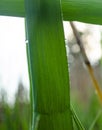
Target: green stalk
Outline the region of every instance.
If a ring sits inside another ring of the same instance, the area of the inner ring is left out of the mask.
[[[98,24],[102,24],[102,0],[62,0],[61,2],[63,17],[64,20],[73,21],[79,21],[89,23]],[[15,16],[21,17],[25,17],[25,11],[24,4],[24,0],[0,0],[0,15]]]
[[[34,100],[34,125],[32,126],[32,130],[36,129],[41,130],[72,130],[72,120],[70,108],[70,99],[69,92],[70,94],[69,85],[68,66],[65,47],[64,38],[62,19],[60,3],[60,0],[26,0],[25,5],[26,3],[26,17],[29,45],[28,43],[30,65],[32,80],[33,91],[32,95]]]

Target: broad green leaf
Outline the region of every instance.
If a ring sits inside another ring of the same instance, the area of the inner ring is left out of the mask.
[[[27,17],[26,18],[28,34],[28,39],[29,43],[28,45],[29,63],[30,64],[32,80],[34,105],[34,111],[33,111],[35,115],[34,118],[35,123],[32,129],[36,127],[40,130],[72,130],[72,120],[70,108],[69,82],[68,69],[68,65],[67,61],[63,30],[62,17],[60,4],[60,0],[26,0],[26,13]]]
[[[76,21],[74,20],[78,21],[97,24],[102,24],[102,0],[61,0],[62,11],[63,15],[63,19],[69,21]],[[24,0],[0,0],[0,15],[17,16],[21,17],[25,17],[25,7]]]

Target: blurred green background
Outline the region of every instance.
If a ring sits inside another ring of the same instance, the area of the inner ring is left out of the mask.
[[[73,106],[75,110],[77,115],[81,121],[84,126],[86,130],[102,130],[102,103],[101,103],[99,98],[95,91],[94,86],[87,68],[84,63],[83,60],[83,58],[80,52],[80,48],[78,48],[75,38],[72,32],[69,32],[71,33],[67,36],[68,38],[68,40],[66,40],[66,45],[67,45],[69,49],[68,51],[69,55],[68,58],[69,62],[69,66],[71,90],[71,103]],[[101,26],[88,24],[79,23],[75,22],[76,26],[80,34],[80,36],[83,42],[83,44],[86,50],[87,55],[89,59],[94,70],[94,73],[97,80],[102,90],[102,45],[102,33]],[[101,56],[97,57],[99,53],[101,54],[99,55]],[[77,128],[74,129],[77,130]],[[96,48],[95,46],[96,44]]]
[[[27,95],[28,92],[27,92],[22,83],[23,82],[19,82],[18,89],[17,93],[16,91],[15,99],[15,103],[12,105],[8,104],[7,102],[7,98],[5,90],[2,89],[0,93],[1,96],[0,101],[0,130],[28,130],[30,127],[30,103],[28,98]]]
[[[27,92],[22,83],[23,82],[19,82],[18,89],[15,96],[15,101],[13,105],[8,104],[6,100],[7,100],[6,94],[5,90],[2,89],[0,95],[1,93],[0,104],[0,130],[28,130],[30,126],[30,103],[28,98],[27,95],[28,92]]]

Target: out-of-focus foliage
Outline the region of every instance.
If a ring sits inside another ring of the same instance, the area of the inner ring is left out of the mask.
[[[102,130],[102,107],[100,102],[99,101],[97,94],[95,93],[95,89],[93,88],[93,84],[91,80],[90,76],[85,65],[83,61],[83,59],[78,48],[74,37],[72,35],[72,38],[69,42],[68,40],[69,54],[69,65],[70,71],[71,89],[71,103],[72,103],[78,117],[81,121],[83,125],[86,129],[87,130]],[[97,60],[98,61],[94,64],[93,65],[92,63],[96,78],[100,85],[101,88],[102,86],[102,64]],[[89,29],[85,31],[88,37],[89,35],[87,31],[89,30]],[[81,38],[84,34],[81,32],[80,31],[81,36]],[[88,44],[85,42],[83,42],[83,44]],[[84,37],[84,39],[86,38],[87,40],[87,37]],[[73,50],[73,46],[75,47]],[[75,129],[76,130],[77,130],[76,126]],[[93,37],[92,37],[93,39],[95,38]]]
[[[102,128],[102,122],[101,124],[102,120],[102,112],[100,103],[99,103],[96,95],[91,94],[92,97],[91,98],[89,101],[90,102],[85,103],[84,101],[85,100],[81,101],[82,99],[78,99],[78,95],[75,95],[75,98],[73,99],[72,100],[74,108],[77,114],[77,115],[81,121],[84,126],[86,130],[101,130]],[[88,129],[90,128],[92,127],[92,129]],[[77,130],[76,128],[75,130]]]
[[[2,97],[0,101],[0,130],[27,130],[29,129],[30,121],[30,102],[28,100],[26,91],[23,85],[21,84],[23,83],[19,83],[18,90],[18,92],[16,94],[16,99],[14,105],[12,106],[6,102],[6,93],[2,91],[1,94],[2,92]]]

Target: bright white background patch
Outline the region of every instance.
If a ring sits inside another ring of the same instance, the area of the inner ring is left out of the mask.
[[[74,22],[78,31],[80,31],[84,33],[83,38],[84,43],[87,43],[85,47],[86,52],[89,59],[92,64],[96,63],[101,57],[102,55],[102,51],[101,47],[102,49],[100,42],[101,42],[101,38],[102,26],[89,24],[85,24],[80,22]],[[64,22],[64,26],[65,38],[68,40],[72,37],[73,33],[69,23],[68,22]],[[85,34],[86,33],[88,34]]]
[[[22,80],[26,88],[27,87],[29,90],[28,86],[29,86],[28,74],[27,65],[26,52],[25,35],[25,29],[24,20],[23,18],[7,17],[2,17],[1,15],[0,20],[0,88],[5,88],[7,91],[8,97],[8,101],[13,101],[15,92],[16,89],[17,91],[17,88],[19,80]]]

